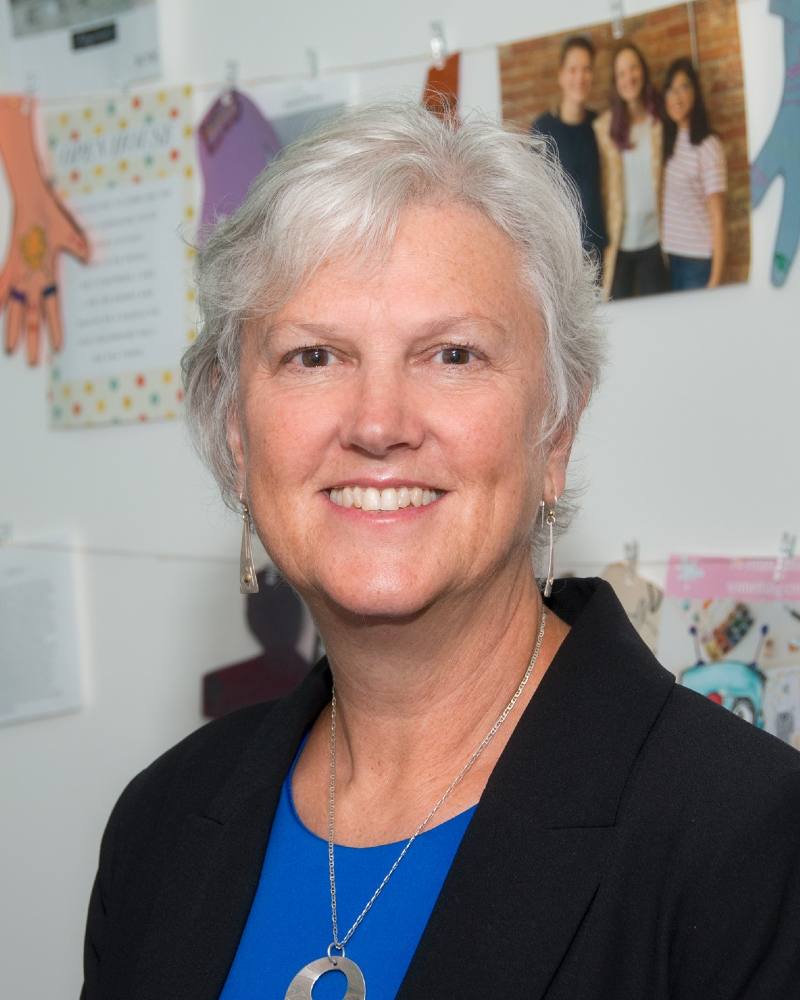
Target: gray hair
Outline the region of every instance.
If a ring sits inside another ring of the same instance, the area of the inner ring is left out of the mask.
[[[471,116],[462,122],[440,119],[419,105],[399,102],[369,105],[349,110],[284,149],[258,177],[241,207],[212,230],[195,259],[202,330],[182,362],[189,425],[196,447],[217,478],[224,500],[235,508],[240,487],[238,473],[227,442],[227,419],[238,402],[240,340],[244,324],[251,318],[274,316],[324,260],[347,253],[377,260],[392,247],[401,211],[410,204],[456,201],[478,209],[513,241],[519,252],[522,279],[538,308],[544,333],[548,403],[541,439],[543,447],[562,430],[575,431],[583,407],[597,383],[605,349],[597,320],[596,263],[582,250],[580,202],[547,140],[505,128],[490,120]],[[559,502],[559,525],[565,525],[565,504]]]

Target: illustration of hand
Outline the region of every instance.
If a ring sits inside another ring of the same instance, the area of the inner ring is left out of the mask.
[[[35,366],[41,358],[42,320],[46,321],[53,350],[58,352],[64,341],[57,291],[58,255],[65,250],[84,262],[89,260],[89,248],[85,236],[42,175],[36,155],[31,125],[31,116],[22,97],[0,98],[0,153],[6,166],[14,207],[8,256],[0,272],[0,310],[6,306],[5,351],[14,353],[24,336],[28,363]]]
[[[785,79],[783,93],[778,113],[765,143],[751,167],[751,197],[753,208],[757,207],[776,176],[781,175],[784,181],[783,201],[774,251],[771,275],[772,284],[779,288],[786,280],[800,241],[800,145],[797,138],[800,133],[800,0],[770,0],[770,11],[784,18]]]

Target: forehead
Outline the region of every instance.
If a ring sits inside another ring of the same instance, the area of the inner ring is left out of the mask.
[[[563,59],[562,68],[568,68],[588,66],[591,67],[592,63],[592,58],[589,52],[581,46],[572,46],[566,53]]]
[[[691,81],[687,73],[683,70],[678,70],[674,73],[669,86],[670,88],[692,86]]]
[[[623,49],[616,57],[614,65],[616,70],[639,68],[641,67],[641,62],[635,51],[631,49]]]
[[[339,313],[409,322],[424,321],[439,315],[475,312],[507,325],[535,312],[535,303],[522,277],[521,258],[510,238],[478,210],[455,202],[438,205],[410,205],[399,216],[396,236],[386,252],[370,260],[359,254],[333,257],[320,266],[281,311],[280,318],[326,321]]]

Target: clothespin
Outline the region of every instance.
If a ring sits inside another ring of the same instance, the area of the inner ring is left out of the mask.
[[[632,583],[636,575],[638,569],[639,551],[639,542],[635,539],[624,544],[624,553],[628,583]]]
[[[318,51],[312,47],[306,47],[306,56],[308,67],[309,75],[311,79],[316,79],[319,75],[319,60]]]
[[[27,115],[31,113],[37,90],[36,81],[36,75],[32,72],[28,72],[26,78],[26,85],[22,104],[21,108],[23,113]]]
[[[612,34],[615,40],[623,37],[624,33],[624,17],[623,0],[609,0],[610,4]]]
[[[236,89],[238,80],[238,62],[232,59],[226,60],[226,80],[225,89],[221,97],[221,102],[227,106],[231,104],[233,99],[233,94]]]
[[[433,64],[439,70],[444,69],[448,54],[443,22],[439,20],[430,21],[431,36],[430,41],[430,47]]]
[[[797,539],[797,535],[786,531],[782,533],[779,549],[779,554],[777,559],[773,576],[773,581],[777,583],[782,579],[786,566],[786,562],[793,559],[795,555]]]

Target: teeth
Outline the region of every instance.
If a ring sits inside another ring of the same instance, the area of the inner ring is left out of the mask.
[[[340,506],[357,508],[367,511],[393,511],[413,505],[415,507],[427,506],[443,494],[439,491],[414,487],[387,488],[382,490],[372,487],[363,488],[356,485],[331,490],[329,495],[332,502]]]

